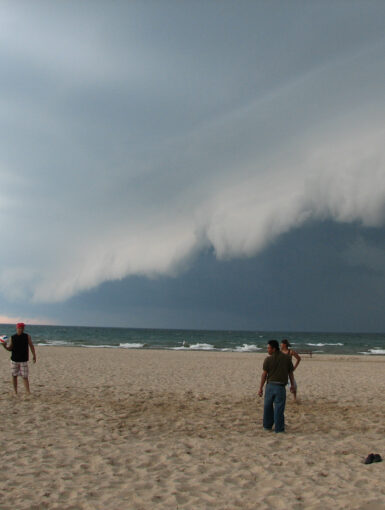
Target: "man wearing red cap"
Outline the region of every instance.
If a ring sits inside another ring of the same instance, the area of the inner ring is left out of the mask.
[[[12,336],[8,344],[2,344],[7,350],[12,352],[11,357],[13,389],[17,395],[17,378],[19,375],[22,377],[27,394],[30,394],[30,391],[28,375],[28,369],[29,349],[31,350],[33,357],[33,362],[36,363],[36,356],[35,349],[29,334],[24,333],[25,325],[21,322],[16,325],[16,334]]]

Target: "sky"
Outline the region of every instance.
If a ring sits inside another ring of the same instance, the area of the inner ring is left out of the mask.
[[[0,5],[0,218],[2,248],[0,252],[0,323],[23,319],[26,323],[165,328],[385,332],[385,4],[381,1],[248,1],[244,0],[150,1],[2,1]]]

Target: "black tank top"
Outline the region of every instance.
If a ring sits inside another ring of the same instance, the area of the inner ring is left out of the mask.
[[[28,335],[24,333],[20,335],[16,334],[12,336],[12,349],[11,360],[15,362],[24,362],[28,361],[29,357],[28,342]]]

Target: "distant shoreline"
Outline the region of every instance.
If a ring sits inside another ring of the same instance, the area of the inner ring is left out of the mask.
[[[89,346],[67,345],[36,344],[36,347],[40,347],[61,350],[59,349],[93,350],[97,351],[104,350],[118,350],[130,352],[149,352],[153,351],[165,353],[186,354],[199,354],[222,355],[226,356],[231,355],[236,355],[258,357],[263,358],[267,356],[267,352],[260,351],[256,352],[223,351],[219,350],[202,350],[196,349],[192,350],[188,349],[183,350],[179,349],[149,347],[147,348],[128,348],[116,346]],[[337,359],[344,360],[360,360],[365,359],[370,360],[381,359],[385,359],[385,354],[341,354],[319,353],[313,351],[311,358],[308,354],[300,354],[302,359],[307,359],[312,360],[320,357],[331,360]]]

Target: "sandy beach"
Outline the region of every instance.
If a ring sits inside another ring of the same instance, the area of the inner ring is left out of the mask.
[[[300,403],[296,405],[289,394],[286,412],[287,433],[280,434],[264,432],[261,425],[263,400],[257,394],[264,354],[253,354],[81,348],[37,347],[38,363],[30,366],[31,397],[26,397],[20,380],[20,394],[16,397],[11,394],[9,354],[1,350],[0,365],[3,390],[0,397],[2,411],[0,509],[36,510],[47,509],[73,510],[176,509],[385,509],[384,462],[364,466],[363,460],[371,451],[385,456],[384,357],[332,356],[305,356],[296,373]]]

